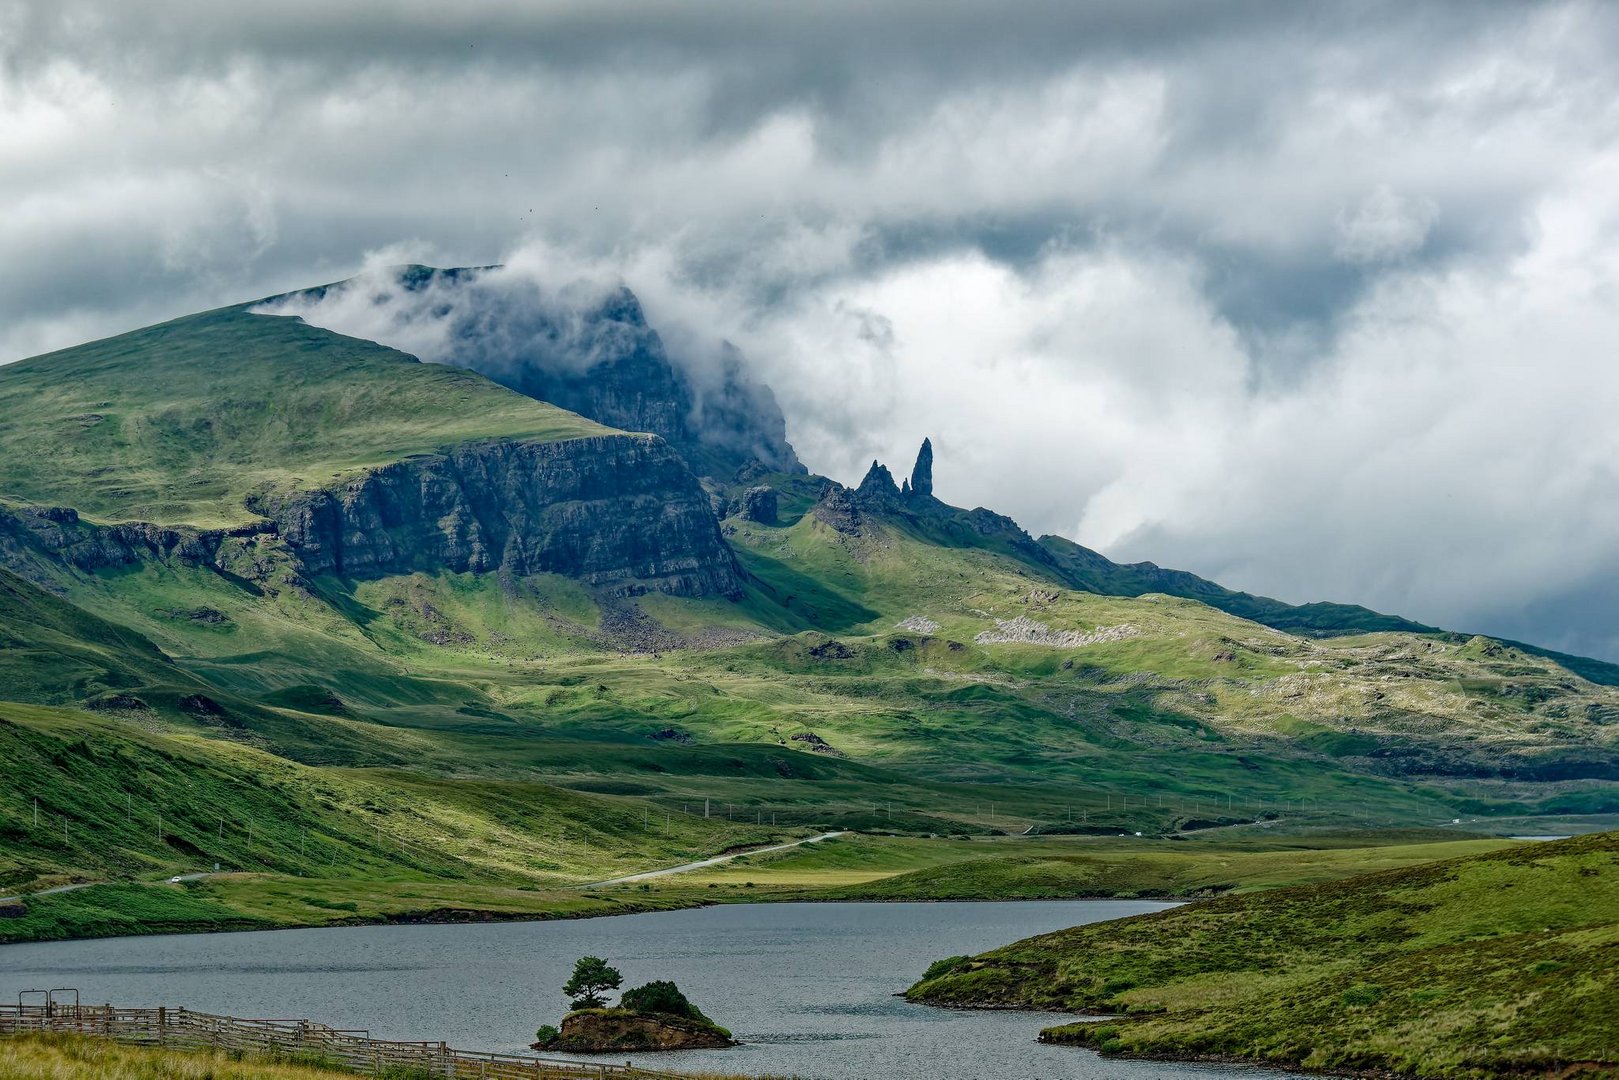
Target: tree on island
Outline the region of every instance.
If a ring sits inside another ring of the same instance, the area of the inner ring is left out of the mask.
[[[713,1022],[685,996],[673,982],[659,979],[624,991],[618,1008],[606,1008],[606,992],[621,987],[621,974],[599,957],[580,957],[563,992],[571,998],[573,1010],[563,1020],[560,1028],[545,1024],[538,1029],[532,1049],[595,1053],[624,1050],[644,1051],[725,1047],[736,1044],[729,1031]]]
[[[621,1007],[640,1014],[661,1014],[710,1022],[706,1016],[689,1001],[673,982],[659,980],[628,990],[622,995]]]
[[[569,997],[574,1010],[603,1008],[607,1004],[605,993],[619,988],[622,983],[622,974],[600,957],[587,956],[577,959],[572,975],[561,991]]]

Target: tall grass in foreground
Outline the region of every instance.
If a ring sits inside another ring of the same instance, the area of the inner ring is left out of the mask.
[[[108,1040],[72,1035],[27,1035],[0,1038],[0,1080],[328,1080],[356,1075],[338,1068],[292,1060],[247,1056],[214,1050],[179,1050],[124,1046]],[[784,1077],[747,1077],[731,1074],[691,1073],[692,1080],[792,1080]],[[426,1074],[407,1069],[383,1080],[427,1080]]]
[[[336,1070],[269,1059],[246,1058],[223,1051],[186,1051],[124,1046],[107,1040],[76,1036],[32,1035],[0,1038],[0,1080],[209,1080],[332,1080]]]

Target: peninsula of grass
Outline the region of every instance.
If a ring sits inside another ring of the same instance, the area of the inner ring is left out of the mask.
[[[1047,1029],[1042,1038],[1120,1055],[1189,1060],[1243,1060],[1322,1070],[1382,1071],[1423,1077],[1472,1078],[1532,1075],[1614,1076],[1619,1057],[1619,834],[1608,833],[1519,847],[1326,883],[1209,900],[1177,909],[1031,938],[982,955],[939,961],[906,994],[913,1001],[961,1007],[1053,1009],[1120,1017]]]

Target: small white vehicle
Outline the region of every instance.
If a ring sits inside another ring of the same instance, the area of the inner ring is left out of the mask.
[[[184,879],[182,876],[174,876],[169,879],[169,883],[174,884],[182,883]]]

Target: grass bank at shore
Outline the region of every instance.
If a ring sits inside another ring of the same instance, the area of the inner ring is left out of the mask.
[[[1512,848],[1320,884],[1218,898],[1164,912],[1041,935],[981,955],[940,961],[908,993],[909,999],[938,1005],[1060,1009],[1120,1018],[1051,1028],[1042,1037],[1123,1055],[1184,1059],[1238,1059],[1305,1068],[1472,1079],[1513,1075],[1615,1076],[1619,1069],[1619,834],[1607,833]]]
[[[1099,898],[1190,898],[1327,881],[1356,874],[1498,849],[1514,842],[1497,838],[1460,838],[1441,832],[1320,832],[1289,837],[1255,830],[1181,841],[1107,837],[1053,837],[952,839],[854,834],[784,850],[742,856],[717,866],[653,880],[601,888],[508,885],[463,881],[355,878],[263,873],[224,874],[183,882],[124,882],[29,898],[25,917],[0,920],[0,942],[401,922],[456,922],[595,917],[735,902],[1001,900]]]

